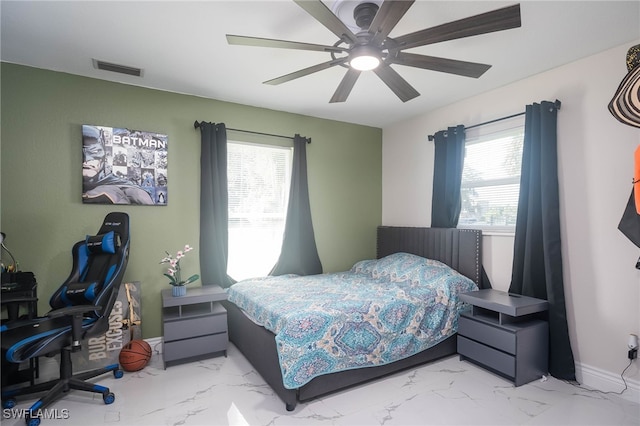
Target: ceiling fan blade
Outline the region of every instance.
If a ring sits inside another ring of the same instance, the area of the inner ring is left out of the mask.
[[[357,38],[349,28],[323,3],[319,0],[294,0],[296,4],[297,4],[313,17],[337,36],[350,44],[354,44],[358,42]]]
[[[469,77],[478,78],[486,72],[492,65],[470,62],[462,61],[430,56],[413,54],[404,52],[399,52],[397,56],[392,59],[392,62],[396,64],[414,67],[453,74]]]
[[[348,58],[342,58],[336,59],[309,67],[292,73],[288,74],[263,82],[265,84],[276,85],[296,79],[310,74],[330,68],[334,66],[342,64],[347,62]]]
[[[350,67],[335,92],[331,98],[330,103],[344,102],[347,98],[355,84],[361,72]]]
[[[406,49],[451,40],[509,29],[516,28],[521,26],[520,10],[520,5],[518,4],[455,21],[419,31],[395,38],[400,49]]]
[[[406,102],[420,95],[415,89],[394,70],[390,66],[385,63],[381,63],[374,71],[389,88],[404,102]]]
[[[385,0],[376,14],[369,28],[368,32],[374,35],[371,42],[378,46],[388,35],[416,0],[401,1]]]
[[[349,50],[342,47],[330,46],[307,43],[289,41],[245,36],[233,35],[227,34],[226,37],[229,45],[242,45],[259,47],[282,48],[314,51],[333,52],[339,53]]]

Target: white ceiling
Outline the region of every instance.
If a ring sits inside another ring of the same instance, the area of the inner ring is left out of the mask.
[[[381,127],[418,115],[467,97],[487,91],[604,50],[640,39],[640,1],[521,1],[522,27],[510,30],[415,48],[410,52],[494,65],[489,71],[477,79],[394,65],[395,70],[422,95],[403,104],[372,72],[362,73],[346,102],[330,105],[329,100],[346,71],[343,67],[335,67],[276,86],[264,85],[264,81],[329,60],[329,53],[228,45],[224,34],[231,34],[333,45],[338,38],[292,1],[65,1],[9,1],[1,0],[1,61],[9,62],[112,81],[359,124]],[[511,1],[423,1],[417,0],[391,33],[393,37],[515,4]],[[93,58],[105,61],[144,69],[142,78],[93,69]],[[620,58],[621,79],[625,72],[624,58]],[[324,1],[331,8],[334,1]]]

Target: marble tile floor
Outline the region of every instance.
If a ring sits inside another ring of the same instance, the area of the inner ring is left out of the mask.
[[[73,391],[50,407],[49,419],[43,419],[41,425],[264,425],[276,426],[313,425],[336,425],[341,426],[374,425],[397,426],[412,425],[640,425],[640,405],[615,395],[587,391],[555,379],[539,380],[517,388],[505,380],[454,356],[306,403],[299,404],[294,412],[287,412],[282,402],[265,383],[235,347],[231,344],[227,357],[218,357],[170,367],[164,370],[159,355],[155,354],[149,365],[139,372],[127,373],[119,380],[108,374],[93,381],[109,387],[116,396],[114,404],[105,405],[99,395],[94,397],[83,392]],[[24,420],[11,418],[11,413],[3,409],[2,426],[25,425]],[[13,410],[27,409],[35,399],[22,399]]]

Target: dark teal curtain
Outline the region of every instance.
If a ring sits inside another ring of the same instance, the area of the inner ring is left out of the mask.
[[[539,104],[527,105],[525,113],[525,129],[519,197],[514,246],[514,254],[511,285],[508,292],[544,299],[549,302],[548,318],[550,331],[549,346],[549,373],[559,379],[575,381],[575,364],[570,344],[566,314],[562,262],[559,209],[559,196],[557,162],[557,113],[559,104],[545,101]]]
[[[209,285],[216,284],[226,288],[235,282],[227,274],[228,252],[228,199],[227,176],[227,142],[226,127],[224,123],[219,124],[203,122],[200,124],[201,134],[201,185],[200,208],[200,264],[202,285]]]
[[[461,183],[464,159],[465,139],[464,125],[459,125],[455,127],[450,127],[445,131],[440,131],[434,134],[435,148],[434,173],[433,186],[431,227],[438,228],[456,228],[461,210]]]
[[[283,244],[280,256],[270,275],[296,274],[301,275],[310,275],[322,273],[322,265],[318,255],[312,221],[309,198],[307,175],[306,147],[308,140],[296,134],[294,138],[294,151],[291,184],[285,229],[283,239]]]
[[[461,185],[465,151],[465,125],[458,125],[454,127],[450,127],[446,130],[435,133],[434,138],[435,150],[431,228],[457,228],[461,207]],[[482,269],[480,288],[492,288],[491,283],[483,266]]]

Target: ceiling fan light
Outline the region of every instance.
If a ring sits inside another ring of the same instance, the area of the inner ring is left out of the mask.
[[[379,66],[381,61],[378,52],[365,45],[356,47],[351,51],[350,55],[350,59],[349,63],[352,68],[361,71],[367,71],[372,70]]]
[[[350,64],[351,67],[359,71],[367,71],[375,69],[380,63],[380,59],[374,56],[362,55],[351,59]]]

